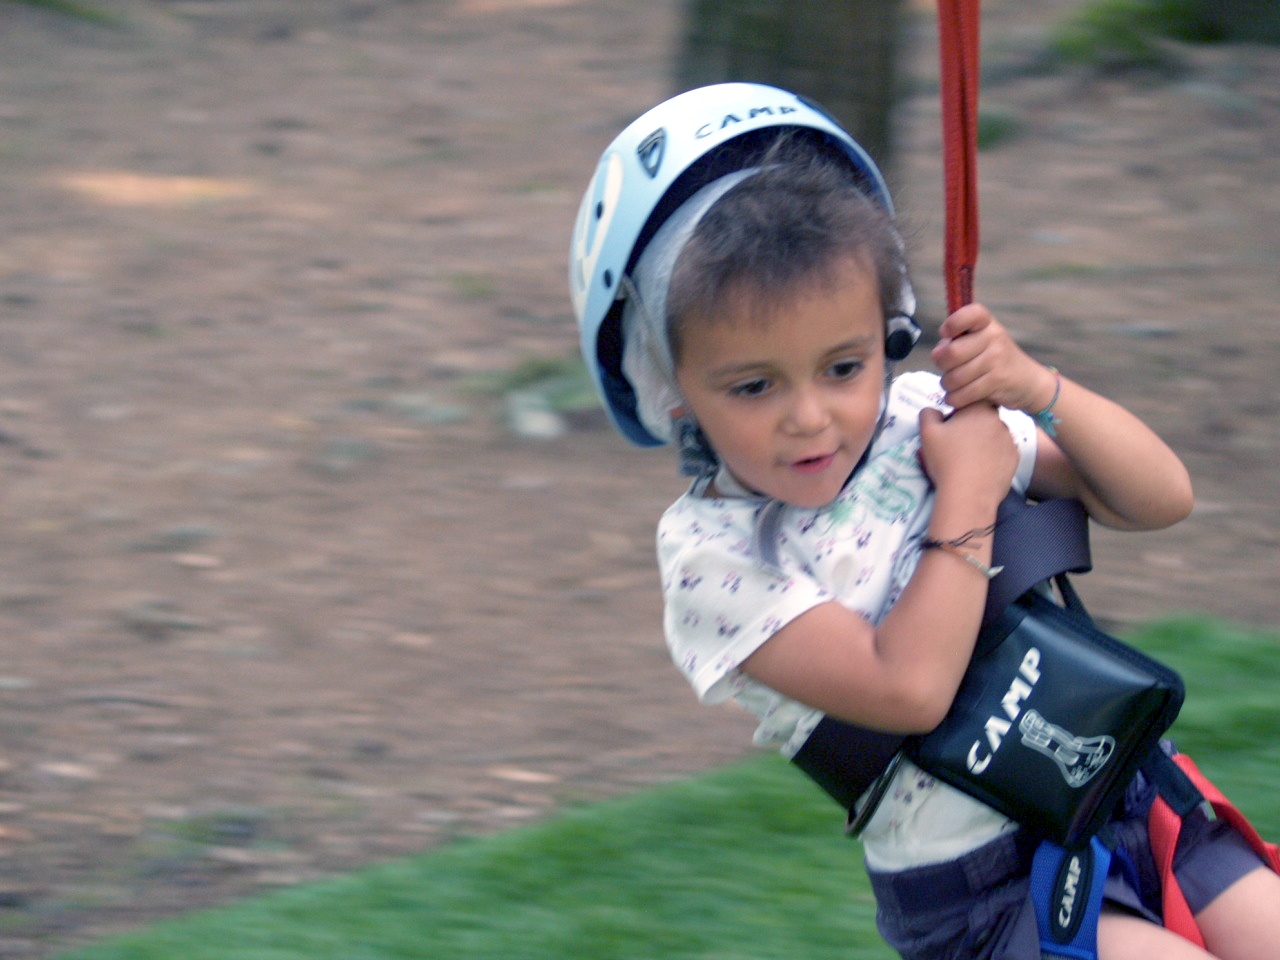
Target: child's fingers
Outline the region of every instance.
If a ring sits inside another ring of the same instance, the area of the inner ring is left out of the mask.
[[[947,373],[972,361],[980,355],[988,348],[991,339],[985,332],[991,325],[984,323],[968,326],[962,334],[953,337],[941,338],[934,348],[931,355],[934,362],[942,372]]]
[[[917,453],[917,458],[926,476],[932,476],[925,454],[925,447],[929,442],[929,435],[945,419],[941,411],[932,407],[924,407],[919,414],[919,423],[922,443]]]
[[[938,331],[940,339],[954,339],[969,333],[975,332],[987,326],[992,320],[990,312],[980,304],[972,303],[960,308],[945,319]]]

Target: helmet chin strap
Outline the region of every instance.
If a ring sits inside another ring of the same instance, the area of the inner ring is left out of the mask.
[[[720,461],[701,428],[690,412],[685,412],[673,418],[673,426],[677,448],[680,475],[696,478],[700,478],[722,469]]]

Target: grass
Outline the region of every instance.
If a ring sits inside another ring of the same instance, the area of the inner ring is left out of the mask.
[[[841,837],[839,812],[818,790],[776,756],[767,756],[609,803],[569,811],[547,823],[485,839],[461,841],[436,853],[170,921],[60,957],[64,960],[327,960],[498,960],[600,960],[661,957],[667,960],[765,960],[789,958],[860,960],[890,956],[874,929],[874,912],[857,845]],[[1134,641],[1182,671],[1189,687],[1188,701],[1174,735],[1268,836],[1280,836],[1280,804],[1274,788],[1280,757],[1275,690],[1280,686],[1280,636],[1190,617],[1166,620],[1135,633]]]
[[[499,292],[498,280],[492,274],[461,271],[449,274],[447,281],[454,294],[461,299],[469,301],[485,301],[496,297]]]
[[[330,882],[298,888],[161,924],[68,956],[88,960],[142,960],[181,957],[185,960],[396,960],[400,958],[553,960],[661,957],[670,959],[793,958],[799,941],[806,957],[882,958],[885,954],[872,925],[872,905],[858,861],[858,847],[841,837],[841,815],[834,805],[777,757],[765,758],[614,802],[573,810],[545,824],[489,838],[459,842],[433,855],[399,861]]]
[[[1133,642],[1180,670],[1187,688],[1187,699],[1173,732],[1180,748],[1195,757],[1197,762],[1270,840],[1280,838],[1280,707],[1280,636],[1200,618],[1185,617],[1161,622],[1132,634]]]
[[[1019,117],[1013,112],[1004,108],[989,106],[980,109],[977,119],[976,134],[976,142],[978,150],[989,150],[1014,139],[1022,132],[1023,125]]]
[[[588,371],[580,356],[576,354],[564,357],[542,358],[528,358],[512,369],[468,378],[463,387],[476,393],[495,397],[524,392],[534,394],[542,398],[550,409],[560,412],[572,412],[598,408],[600,403]]]
[[[97,4],[78,0],[3,0],[9,3],[37,8],[78,19],[106,25],[118,25],[121,17]]]
[[[1168,41],[1191,43],[1214,43],[1224,39],[1220,28],[1214,24],[1205,0],[1095,0],[1081,7],[1067,20],[1055,28],[1050,39],[1050,51],[1062,61],[1110,70],[1167,69],[1177,65]]]

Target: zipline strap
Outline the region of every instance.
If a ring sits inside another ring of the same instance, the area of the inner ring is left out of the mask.
[[[939,39],[941,66],[940,75],[945,195],[946,207],[944,269],[947,291],[948,314],[973,301],[974,272],[979,248],[976,141],[979,80],[979,40],[980,0],[938,0]]]
[[[1037,584],[1065,573],[1084,573],[1091,569],[1087,514],[1081,502],[1071,499],[1051,499],[1032,504],[1016,493],[1010,493],[999,506],[997,514],[997,534],[994,538],[991,565],[1002,569],[989,585],[984,622],[989,623],[1025,592]]]

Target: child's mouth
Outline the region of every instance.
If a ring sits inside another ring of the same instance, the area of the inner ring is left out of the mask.
[[[808,474],[821,472],[831,465],[834,459],[835,454],[826,454],[819,456],[806,458],[797,461],[793,463],[793,468],[802,473]]]

